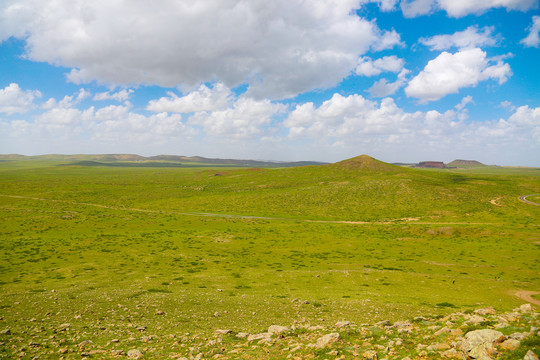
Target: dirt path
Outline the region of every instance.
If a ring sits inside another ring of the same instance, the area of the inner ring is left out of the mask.
[[[500,206],[498,207],[503,206],[498,203],[498,199],[499,200],[503,197],[498,197],[500,198],[496,198],[489,201],[492,204],[496,206]]]
[[[145,209],[126,207],[119,207],[97,204],[64,200],[52,199],[15,195],[0,194],[1,197],[15,198],[41,201],[62,203],[74,205],[96,207],[113,210],[139,212],[159,214],[180,215],[187,216],[210,217],[227,218],[250,219],[275,220],[282,221],[297,221],[317,223],[360,225],[381,225],[411,223],[426,225],[459,225],[464,223],[456,222],[419,222],[420,218],[407,218],[393,219],[385,221],[357,221],[335,220],[321,220],[301,219],[257,216],[198,212],[186,212],[168,211]],[[492,223],[466,223],[468,225],[497,225]]]
[[[531,295],[540,294],[540,291],[535,291],[519,290],[514,293],[515,296],[519,298],[532,304],[539,305],[540,307],[540,300],[534,299]]]
[[[529,195],[520,196],[519,199],[519,200],[525,203],[535,205],[540,206],[540,203],[536,203],[528,200],[526,198],[530,196],[533,196],[540,195],[540,194],[531,194]]]

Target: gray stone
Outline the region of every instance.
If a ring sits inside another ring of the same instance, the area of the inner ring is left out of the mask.
[[[271,338],[272,334],[268,333],[260,333],[258,334],[253,334],[248,336],[247,338],[248,342],[254,341],[257,340],[271,340]]]
[[[462,351],[465,357],[467,357],[478,360],[491,360],[491,355],[495,354],[496,352],[494,345],[504,340],[505,338],[501,332],[489,329],[482,329],[468,332],[463,340],[459,345],[460,350]]]
[[[268,329],[268,333],[273,334],[280,334],[285,332],[289,332],[291,330],[287,327],[278,325],[271,325]]]
[[[523,360],[539,360],[538,356],[531,350],[529,350],[524,357]]]
[[[132,349],[128,351],[127,356],[128,358],[137,359],[142,358],[143,356],[142,352],[140,350],[136,349]]]
[[[315,346],[318,348],[323,348],[329,345],[330,344],[338,341],[340,337],[339,333],[331,333],[318,338]]]
[[[501,345],[500,345],[502,349],[510,350],[514,350],[517,349],[520,345],[520,341],[518,340],[513,339],[509,339],[501,343]]]
[[[341,328],[346,327],[350,325],[350,322],[348,321],[338,321],[335,325],[336,328]]]

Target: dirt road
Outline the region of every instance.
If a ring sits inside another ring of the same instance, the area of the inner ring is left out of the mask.
[[[527,195],[521,196],[520,195],[519,200],[525,203],[535,205],[540,206],[540,203],[536,203],[528,200],[526,198],[530,196],[540,195],[540,194],[529,194],[531,195]]]
[[[528,302],[532,304],[539,305],[540,307],[540,300],[538,300],[532,297],[532,295],[539,294],[540,294],[540,292],[538,291],[534,291],[520,290],[516,292],[515,291],[514,295],[523,300]]]

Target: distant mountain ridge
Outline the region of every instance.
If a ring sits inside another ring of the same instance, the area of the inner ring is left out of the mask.
[[[488,166],[484,164],[475,160],[467,160],[457,159],[447,164],[448,167],[457,167],[461,168],[470,167],[479,167]]]
[[[125,162],[158,163],[162,162],[194,164],[193,163],[201,164],[226,165],[244,167],[290,167],[328,164],[323,162],[306,161],[288,162],[254,160],[228,159],[208,158],[197,156],[162,155],[146,157],[134,154],[77,154],[71,155],[53,154],[30,156],[15,154],[8,154],[6,155],[0,155],[0,160],[39,160],[62,161],[71,161],[78,162],[78,165],[84,166],[85,162],[95,162],[93,163],[88,163],[88,166],[97,166],[96,162],[117,162],[121,161]]]

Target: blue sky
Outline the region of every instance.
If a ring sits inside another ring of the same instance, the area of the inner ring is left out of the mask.
[[[62,0],[51,2],[32,0],[3,0],[0,4],[0,153],[38,154],[59,153],[118,153],[195,155],[224,158],[337,161],[365,153],[387,162],[450,161],[458,158],[478,160],[488,164],[540,166],[540,16],[538,0],[324,0],[309,2],[298,0],[173,0],[150,4],[145,2]]]

